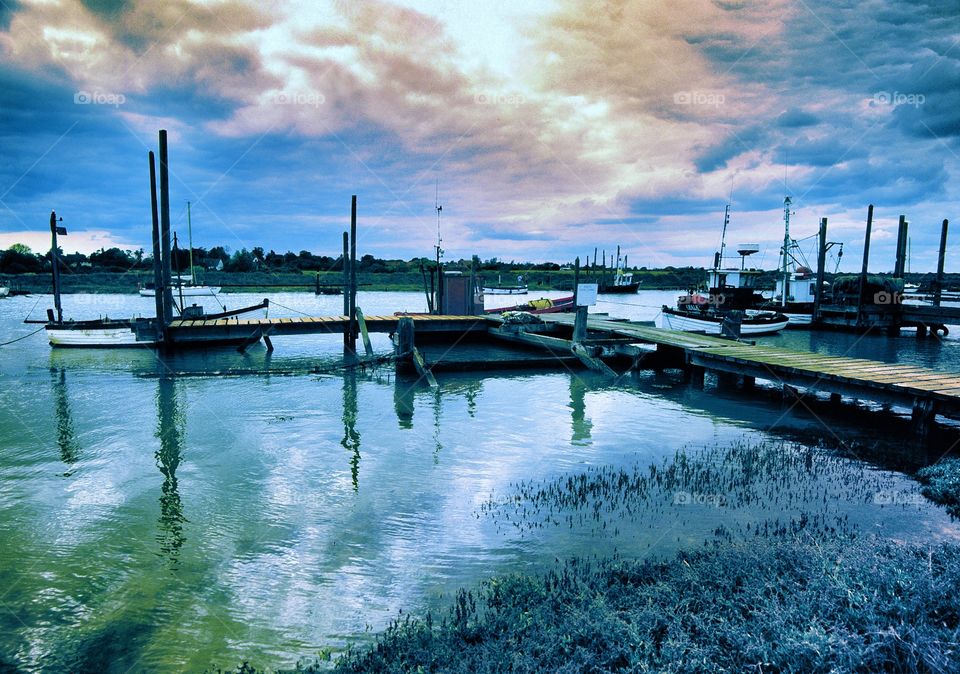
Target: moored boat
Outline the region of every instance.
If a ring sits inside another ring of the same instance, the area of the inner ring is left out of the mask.
[[[699,312],[674,309],[664,306],[661,311],[659,327],[669,329],[722,335],[725,321],[732,326],[737,326],[736,320],[732,320],[733,312]],[[787,316],[774,311],[745,310],[739,322],[739,334],[744,336],[773,334],[782,330],[787,326],[789,320]]]
[[[484,309],[484,313],[491,314],[521,311],[535,314],[556,313],[568,311],[572,311],[574,307],[574,298],[573,295],[556,299],[541,298],[530,301],[520,305]]]

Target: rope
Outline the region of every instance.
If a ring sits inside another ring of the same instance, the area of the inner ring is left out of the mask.
[[[304,316],[311,316],[311,314],[288,307],[273,300],[271,300],[271,304],[275,305],[283,309],[297,313]]]
[[[6,346],[17,342],[32,336],[40,332],[47,327],[45,325],[28,334],[12,340],[2,343],[0,343],[0,347]]]

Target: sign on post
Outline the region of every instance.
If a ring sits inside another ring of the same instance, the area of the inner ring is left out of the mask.
[[[577,285],[577,306],[593,306],[596,304],[598,291],[598,284],[594,283],[582,283]]]

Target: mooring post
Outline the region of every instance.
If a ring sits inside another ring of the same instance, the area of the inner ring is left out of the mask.
[[[899,217],[898,228],[898,234],[895,263],[894,274],[895,278],[904,278],[907,243],[908,233],[908,225],[905,215],[901,214]]]
[[[164,322],[163,281],[160,226],[159,222],[155,154],[151,150],[148,154],[150,183],[152,228],[153,279],[156,317],[156,339],[160,342],[164,341],[165,327]]]
[[[948,229],[948,219],[943,219],[942,226],[940,244],[938,254],[938,262],[935,293],[934,296],[934,306],[940,306],[942,297],[942,291],[944,283],[944,269],[945,257]]]
[[[348,263],[349,257],[349,236],[348,232],[344,231],[342,236],[343,244],[342,264],[343,278],[342,282],[343,310],[343,316],[349,317],[349,299],[350,295],[349,288],[349,267]],[[348,334],[345,332],[345,336]]]
[[[687,371],[690,385],[698,389],[703,389],[705,384],[705,368],[701,366],[689,365]]]
[[[575,260],[574,272],[573,303],[575,307],[577,306],[578,290],[579,281],[580,277],[580,260],[579,255]]]
[[[52,241],[51,250],[52,279],[53,283],[54,304],[56,317],[56,322],[63,323],[63,315],[60,291],[59,256],[57,236],[61,230],[65,235],[65,230],[59,226],[55,211],[51,211],[50,220],[50,225]]]
[[[873,217],[874,205],[870,203],[868,210],[864,244],[863,260],[859,288],[857,312],[857,327],[861,326],[863,319],[863,310],[866,299],[865,298],[867,283],[870,241]]]
[[[933,428],[937,411],[936,401],[929,398],[915,398],[912,411],[912,420],[913,430],[916,436],[923,442],[928,439]]]
[[[350,292],[349,315],[350,347],[355,352],[357,335],[356,320],[357,269],[356,250],[357,212],[357,197],[353,194],[351,204],[350,254]]]
[[[166,130],[159,130],[159,166],[160,213],[162,260],[162,286],[156,290],[163,293],[163,328],[165,337],[169,336],[166,329],[173,317],[173,300],[171,286],[171,252],[168,165],[167,134]]]
[[[820,321],[820,309],[822,305],[822,298],[823,292],[826,260],[827,240],[827,217],[822,217],[820,223],[819,238],[818,261],[816,280],[816,289],[814,299],[814,306],[812,319],[815,324]]]
[[[403,361],[408,358],[414,346],[414,322],[412,317],[404,316],[399,319],[396,333],[394,339],[394,353],[397,360],[397,370],[402,369]]]

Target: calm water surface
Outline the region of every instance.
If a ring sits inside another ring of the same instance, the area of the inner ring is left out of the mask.
[[[674,379],[646,375],[614,384],[585,372],[440,374],[437,392],[395,375],[390,368],[312,376],[304,368],[339,362],[339,336],[277,338],[272,356],[260,345],[243,356],[228,348],[160,358],[151,351],[51,350],[40,333],[0,350],[0,662],[30,670],[78,669],[107,653],[118,671],[192,670],[251,661],[286,667],[326,646],[339,648],[385,626],[399,609],[412,612],[441,605],[456,588],[504,571],[545,569],[555,558],[617,551],[631,556],[664,555],[709,539],[718,523],[731,526],[761,515],[751,510],[663,503],[637,522],[620,521],[617,536],[588,527],[533,531],[510,527],[484,510],[484,504],[509,499],[521,484],[540,483],[601,467],[669,463],[678,450],[765,442],[785,444],[785,428],[817,429],[817,420],[770,402],[714,391],[693,391]],[[805,497],[765,508],[763,518],[810,511],[846,519],[860,532],[916,541],[958,540],[958,529],[940,509],[919,499],[916,485],[897,473],[817,453],[826,469],[803,476]],[[765,339],[768,343],[885,360],[910,362],[960,371],[960,342],[797,332]],[[65,315],[76,318],[150,314],[153,299],[130,296],[65,296]],[[607,298],[594,310],[650,321],[673,291]],[[343,299],[290,293],[274,295],[271,315],[337,314]],[[29,334],[35,327],[20,323],[38,298],[18,297],[0,301],[0,342]],[[367,314],[423,310],[422,293],[365,293],[358,300]],[[826,436],[872,437],[840,420]],[[258,301],[259,295],[224,295],[231,308]],[[377,352],[391,350],[386,335],[373,336]],[[229,371],[253,369],[273,374],[231,375]],[[43,298],[32,313],[38,319],[50,300]]]

